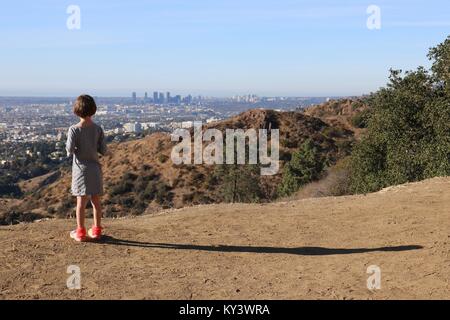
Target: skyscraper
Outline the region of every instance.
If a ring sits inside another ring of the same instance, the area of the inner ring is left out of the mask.
[[[164,102],[164,94],[163,93],[159,93],[159,99],[158,103],[161,104],[165,103]]]
[[[192,96],[190,94],[184,99],[186,99],[186,103],[189,104],[193,103],[192,102]]]
[[[156,104],[160,103],[159,102],[158,92],[156,91],[154,91],[153,94],[153,102]]]
[[[167,103],[171,103],[171,96],[170,92],[167,92],[166,95],[166,101]]]
[[[148,102],[148,94],[149,93],[145,92],[144,99],[144,104]]]
[[[132,103],[135,104],[137,103],[137,96],[136,92],[132,92]]]

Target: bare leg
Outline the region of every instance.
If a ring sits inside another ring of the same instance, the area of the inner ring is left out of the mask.
[[[93,208],[94,226],[99,227],[101,227],[102,210],[101,205],[101,199],[99,195],[94,195],[92,196],[91,197],[91,201]]]
[[[88,199],[88,197],[86,196],[78,196],[77,199],[77,206],[76,210],[77,224],[78,228],[84,228],[85,226],[85,209]]]

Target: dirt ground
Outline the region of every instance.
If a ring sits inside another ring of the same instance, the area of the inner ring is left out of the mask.
[[[450,178],[437,178],[428,181],[394,187],[372,194],[358,196],[310,199],[261,205],[210,205],[167,211],[159,215],[104,221],[107,237],[100,243],[73,243],[67,233],[74,225],[74,220],[53,220],[0,228],[0,299],[408,299],[450,299]],[[66,285],[68,265],[78,265],[81,271],[81,290],[69,290]],[[381,289],[367,290],[367,267],[377,265],[381,271]]]

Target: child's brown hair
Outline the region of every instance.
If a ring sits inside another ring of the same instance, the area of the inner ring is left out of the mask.
[[[92,116],[96,113],[97,108],[96,104],[94,100],[91,96],[87,95],[80,95],[77,99],[74,104],[73,109],[74,114],[82,118],[84,118]]]

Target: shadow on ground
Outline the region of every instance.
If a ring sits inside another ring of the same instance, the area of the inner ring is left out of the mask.
[[[219,246],[209,245],[179,244],[157,243],[143,242],[119,239],[109,236],[103,236],[101,241],[97,243],[145,248],[171,249],[180,250],[195,250],[215,252],[253,253],[280,254],[287,254],[311,256],[341,255],[350,254],[357,254],[373,252],[394,252],[416,250],[422,249],[423,247],[419,245],[412,245],[396,246],[372,248],[336,248],[314,247],[294,247],[290,248],[280,247],[246,246],[217,245]]]

